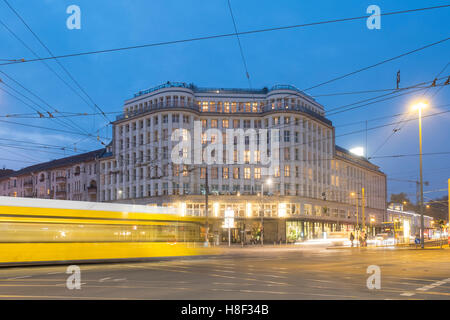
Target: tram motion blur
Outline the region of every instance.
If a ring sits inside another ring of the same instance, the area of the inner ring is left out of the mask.
[[[7,197],[0,197],[0,266],[32,264],[56,264],[78,262],[100,262],[107,261],[140,260],[162,257],[201,255],[202,230],[203,222],[197,217],[183,217],[177,214],[177,209],[137,205],[86,202]]]

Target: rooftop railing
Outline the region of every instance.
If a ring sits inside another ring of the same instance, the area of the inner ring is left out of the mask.
[[[298,105],[283,105],[275,107],[265,105],[262,109],[260,107],[257,112],[250,110],[247,111],[243,110],[238,110],[235,112],[225,112],[217,110],[213,111],[214,110],[203,111],[202,106],[194,105],[168,104],[158,104],[154,105],[148,106],[138,110],[134,110],[116,117],[116,121],[118,121],[130,118],[153,111],[158,110],[167,110],[175,108],[179,108],[193,110],[199,112],[206,113],[210,113],[231,114],[253,114],[257,113],[262,114],[267,112],[280,111],[298,111],[309,115],[331,126],[332,122],[316,112],[302,106]]]
[[[226,88],[204,87],[198,87],[193,84],[188,84],[184,82],[171,82],[169,81],[165,83],[134,94],[134,98],[153,92],[163,89],[168,88],[184,88],[192,90],[193,92],[204,93],[234,93],[241,94],[245,93],[252,94],[266,94],[271,91],[280,90],[288,90],[297,92],[313,100],[313,98],[297,88],[291,85],[275,85],[270,88],[265,87],[261,89],[239,88]]]

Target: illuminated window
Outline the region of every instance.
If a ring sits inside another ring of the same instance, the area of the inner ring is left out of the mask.
[[[211,121],[211,127],[213,128],[217,128],[217,121],[218,120],[214,119],[212,120]]]
[[[230,111],[230,103],[228,102],[224,102],[224,111],[225,113],[229,113]]]
[[[255,168],[254,171],[254,178],[256,179],[260,179],[261,177],[261,168]]]
[[[249,163],[250,161],[250,152],[249,150],[245,150],[244,153],[244,161],[245,163]]]
[[[285,165],[284,170],[284,175],[285,177],[289,177],[290,175],[290,167],[289,165]]]
[[[233,178],[235,179],[239,179],[240,174],[240,170],[238,169],[241,169],[236,167],[234,168],[233,169]]]
[[[279,177],[280,175],[280,170],[279,166],[275,166],[275,177]]]
[[[250,168],[246,167],[245,169],[244,167],[244,178],[246,179],[250,179],[251,177],[251,175]]]
[[[255,152],[254,155],[254,161],[258,163],[260,162],[260,151],[256,150],[253,152]]]
[[[203,112],[207,112],[209,109],[208,103],[207,101],[203,101],[202,104],[202,110]]]
[[[223,179],[228,179],[229,177],[229,172],[228,167],[224,167],[223,169],[222,167],[222,173]]]
[[[278,125],[279,123],[279,117],[274,117],[273,119],[274,125]]]
[[[200,178],[203,179],[206,177],[206,168],[199,168],[201,169],[200,174]]]
[[[188,130],[186,129],[182,129],[182,137],[183,141],[188,141]]]
[[[222,127],[225,128],[229,128],[229,120],[222,120]]]

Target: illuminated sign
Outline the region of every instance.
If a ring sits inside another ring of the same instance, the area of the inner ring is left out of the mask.
[[[224,223],[222,227],[225,228],[234,228],[234,210],[230,208],[228,208],[225,210],[224,217],[225,215]]]

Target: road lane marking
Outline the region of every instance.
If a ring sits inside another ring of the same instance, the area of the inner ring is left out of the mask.
[[[18,277],[8,278],[5,280],[11,280],[20,279],[29,278],[32,276],[20,276]]]
[[[399,295],[404,296],[413,296],[416,294],[411,292],[410,292],[406,292]]]
[[[416,288],[416,291],[420,291],[422,293],[427,294],[446,295],[450,295],[449,293],[431,292],[427,292],[428,290],[433,289],[440,286],[445,284],[448,282],[450,282],[450,278],[439,281],[436,281],[432,283],[419,288]],[[405,292],[399,295],[404,296],[411,296],[415,295],[415,293],[409,292]]]
[[[236,279],[236,277],[230,276],[221,275],[215,274],[209,274],[210,276],[219,277],[227,278]]]
[[[227,270],[218,270],[215,269],[211,271],[218,272],[233,273],[235,273],[235,271]]]
[[[19,299],[23,298],[44,299],[71,299],[96,300],[111,300],[109,299],[118,300],[129,300],[128,298],[124,298],[122,297],[118,298],[108,297],[88,297],[80,296],[82,297],[70,296],[44,296],[24,295],[0,295],[0,298],[6,298]],[[136,298],[132,298],[133,300]]]
[[[275,294],[289,294],[291,293],[285,292],[269,291],[253,290],[249,290],[239,289],[235,290],[231,289],[224,289],[214,288],[209,290],[216,291],[232,292],[251,293],[256,293]]]

